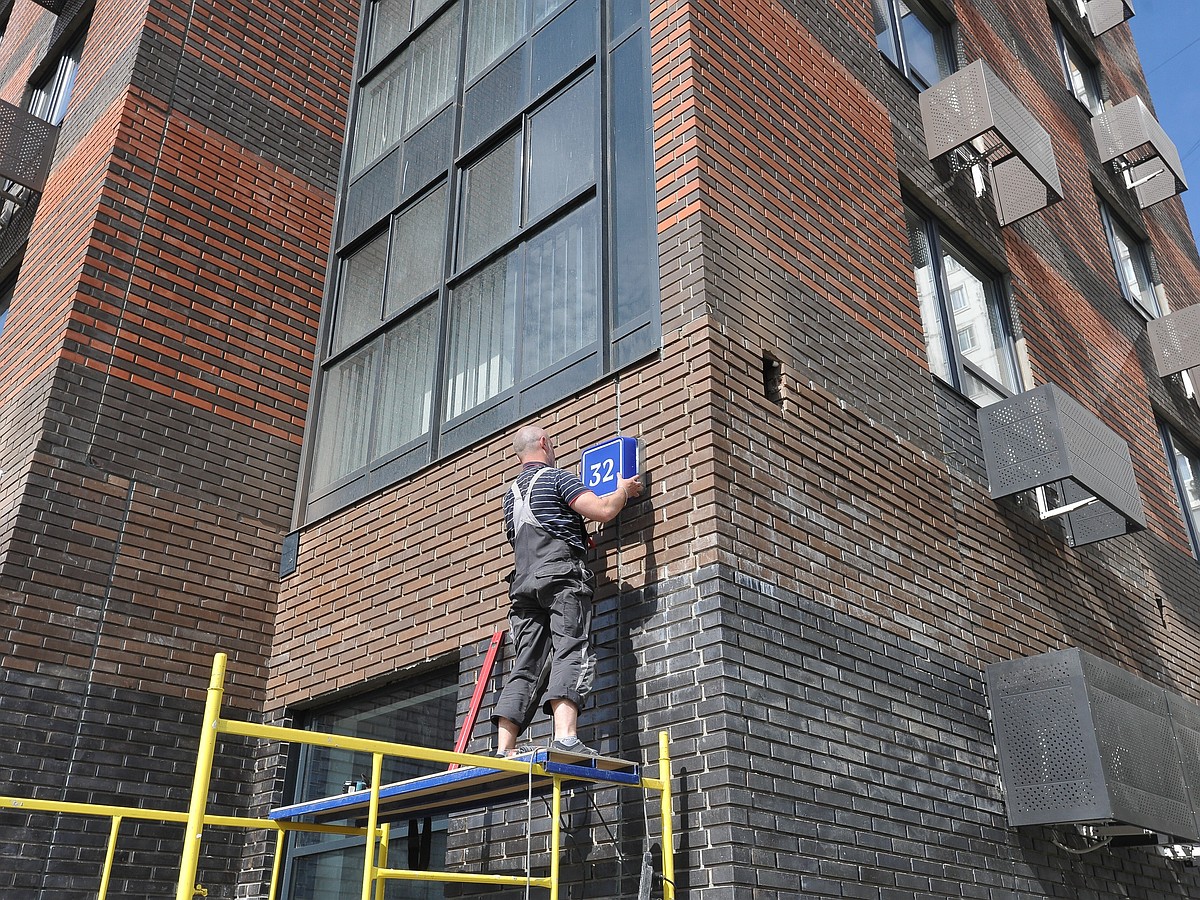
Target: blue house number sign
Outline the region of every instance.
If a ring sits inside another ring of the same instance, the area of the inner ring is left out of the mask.
[[[583,451],[581,462],[581,479],[585,487],[589,489],[599,497],[616,491],[619,477],[632,478],[639,474],[637,439],[629,437],[616,437],[591,446]]]

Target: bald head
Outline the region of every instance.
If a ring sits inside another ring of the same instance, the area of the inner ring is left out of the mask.
[[[529,425],[521,428],[516,434],[513,441],[513,449],[521,463],[534,462],[545,462],[550,465],[554,465],[554,456],[551,442],[547,433],[543,428],[533,425]]]

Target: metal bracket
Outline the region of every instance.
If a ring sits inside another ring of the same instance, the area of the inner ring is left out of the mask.
[[[1098,498],[1094,496],[1072,503],[1050,509],[1046,496],[1046,491],[1044,485],[1035,489],[1039,511],[1039,518],[1043,520],[1067,514],[1075,510],[1097,502]]]

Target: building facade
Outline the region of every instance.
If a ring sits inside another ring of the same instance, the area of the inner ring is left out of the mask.
[[[1197,250],[1180,201],[1180,156],[1154,120],[1124,3],[1105,0],[763,0],[651,3],[640,0],[369,0],[363,5],[85,7],[51,10],[15,0],[0,51],[7,104],[40,122],[65,109],[44,182],[26,175],[11,217],[0,468],[6,758],[16,759],[10,793],[102,803],[127,795],[181,803],[209,657],[232,653],[235,709],[248,718],[449,748],[507,601],[500,501],[515,470],[510,434],[527,421],[548,427],[567,466],[592,442],[620,433],[643,440],[647,495],[596,536],[598,677],[582,735],[605,754],[650,759],[665,729],[676,761],[676,896],[697,898],[1188,897],[1199,889],[1196,872],[1144,843],[1199,844],[1200,749],[1169,774],[1136,739],[1137,703],[1084,735],[1107,766],[1100,786],[1135,793],[1143,812],[1037,814],[1083,778],[1082,751],[1054,756],[1037,721],[1020,766],[995,665],[1076,648],[1173,699],[1169,744],[1187,747],[1184,712],[1200,702],[1200,432]],[[644,846],[661,858],[658,825],[640,797],[598,792],[570,803],[565,874],[572,896],[634,896]],[[354,756],[233,743],[218,774],[217,803],[242,815],[340,790],[365,764]],[[97,824],[7,812],[5,883],[32,895],[92,896],[105,834]],[[524,871],[527,811],[502,807],[429,823],[434,865]],[[305,837],[290,840],[281,870],[286,898],[359,896],[361,841]],[[265,897],[271,862],[266,834],[207,835],[202,875],[210,896]],[[117,862],[124,897],[166,894],[178,828],[142,825]],[[487,701],[469,748],[491,748]],[[438,887],[391,887],[388,896],[444,896]],[[66,100],[45,78],[78,71]],[[546,865],[544,825],[532,859]]]

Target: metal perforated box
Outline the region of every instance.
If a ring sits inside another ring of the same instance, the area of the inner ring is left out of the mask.
[[[1194,799],[1200,780],[1200,707],[1088,653],[1073,648],[992,665],[985,672],[1009,822],[1012,826],[1081,823],[1129,825],[1187,840],[1200,839],[1200,823]]]
[[[1159,376],[1164,377],[1190,369],[1200,367],[1200,304],[1182,308],[1169,315],[1151,321],[1148,326],[1149,337]]]
[[[1135,96],[1105,110],[1092,119],[1093,132],[1102,163],[1117,160],[1124,170],[1141,208],[1146,208],[1179,193],[1187,188],[1180,157],[1177,149],[1140,97]]]
[[[39,194],[43,190],[52,160],[53,151],[57,141],[58,128],[10,104],[0,101],[0,178],[8,179]]]
[[[1094,36],[1098,36],[1124,22],[1134,14],[1132,3],[1128,0],[1086,0],[1085,6],[1090,30]]]
[[[1126,442],[1097,417],[1055,385],[1046,384],[978,410],[978,420],[992,498],[999,498],[1044,486],[1057,486],[1066,503],[1093,496],[1100,502],[1071,515],[1068,521],[1068,535],[1075,546],[1146,527],[1145,513]]]
[[[1062,191],[1051,139],[1030,111],[982,60],[977,60],[922,93],[919,99],[928,157],[930,161],[959,148],[968,147],[973,154],[984,156],[1000,225],[1006,225],[1061,199]]]

